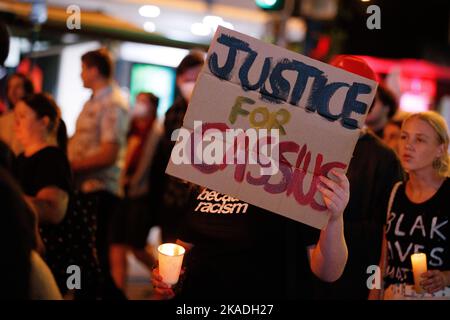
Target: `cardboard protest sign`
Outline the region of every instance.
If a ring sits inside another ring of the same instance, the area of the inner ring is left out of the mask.
[[[166,171],[170,175],[201,185],[320,229],[326,226],[328,215],[321,194],[317,189],[318,177],[326,174],[334,168],[346,171],[362,126],[376,91],[376,82],[332,66],[266,43],[234,31],[219,26],[210,47],[206,62],[198,79],[183,124],[184,135],[180,132]],[[243,131],[250,132],[251,128],[264,134],[255,138],[256,146],[250,145],[251,137],[238,140]],[[275,171],[266,171],[276,162]],[[248,161],[253,157],[258,159],[257,163]],[[271,152],[263,152],[265,145]],[[224,148],[221,154],[219,146]],[[228,136],[229,131],[235,135]]]

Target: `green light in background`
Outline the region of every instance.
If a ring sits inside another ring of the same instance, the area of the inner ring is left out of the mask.
[[[256,5],[261,8],[265,10],[280,10],[282,9],[284,4],[284,0],[255,0]]]
[[[134,64],[131,69],[130,86],[130,102],[132,106],[134,106],[136,95],[140,92],[150,92],[159,97],[158,117],[164,116],[165,113],[169,107],[173,104],[175,83],[175,70],[169,67],[144,64]]]

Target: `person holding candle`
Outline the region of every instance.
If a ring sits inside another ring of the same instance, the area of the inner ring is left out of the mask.
[[[345,174],[332,169],[330,178],[322,177],[318,187],[330,214],[329,224],[320,232],[297,222],[223,194],[200,187],[193,192],[191,207],[186,216],[178,243],[186,247],[185,262],[185,271],[175,289],[164,282],[157,267],[152,274],[152,280],[156,293],[165,298],[194,299],[304,299],[308,293],[307,282],[310,270],[321,279],[330,282],[334,281],[340,277],[346,264],[348,253],[343,231],[343,212],[349,200],[349,183]]]
[[[405,119],[402,125],[399,146],[399,155],[403,166],[409,177],[406,182],[394,188],[391,197],[391,204],[386,225],[382,257],[379,265],[383,271],[384,282],[381,290],[373,289],[370,295],[370,299],[430,299],[437,298],[450,299],[450,227],[448,222],[450,213],[450,182],[448,177],[449,169],[449,157],[448,153],[449,141],[448,129],[444,118],[435,112],[428,111],[411,115]],[[412,255],[418,252],[425,253],[420,256]]]

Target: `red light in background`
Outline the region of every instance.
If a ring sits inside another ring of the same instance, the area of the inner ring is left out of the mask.
[[[400,60],[384,59],[367,56],[362,56],[376,73],[380,74],[384,74],[390,77],[388,87],[395,86],[395,88],[391,88],[398,96],[400,103],[400,109],[409,112],[417,112],[430,109],[436,98],[437,84],[437,80],[450,80],[450,68],[437,65],[424,60],[404,59]]]

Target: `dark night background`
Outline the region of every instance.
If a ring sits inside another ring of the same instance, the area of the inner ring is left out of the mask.
[[[364,2],[352,0],[341,0],[339,12],[335,24],[344,30],[348,37],[344,44],[343,51],[355,54],[367,55],[390,58],[421,58],[430,60],[440,64],[450,65],[449,23],[450,5],[450,0],[430,0],[417,2],[413,1],[383,0]],[[369,16],[365,10],[369,4],[377,4],[381,10],[381,30],[370,30],[366,28],[366,21]]]

